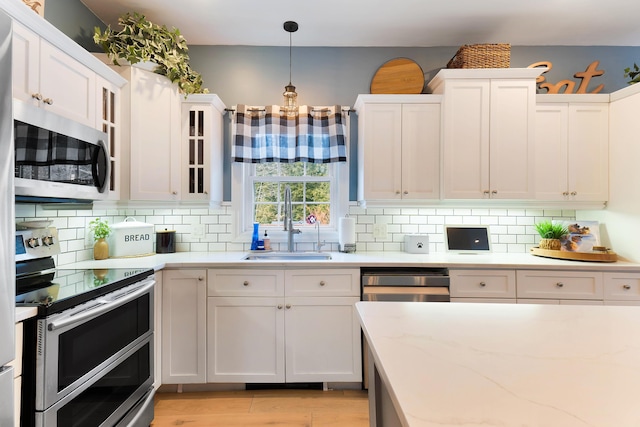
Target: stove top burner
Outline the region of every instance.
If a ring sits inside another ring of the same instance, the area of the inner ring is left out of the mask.
[[[16,306],[38,306],[38,315],[41,316],[53,314],[137,282],[153,274],[153,269],[59,269],[42,270],[32,274],[24,275],[16,277]]]

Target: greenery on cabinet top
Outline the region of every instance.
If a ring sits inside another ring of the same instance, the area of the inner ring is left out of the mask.
[[[103,34],[99,27],[95,27],[94,42],[100,46],[115,65],[120,65],[119,60],[124,60],[131,64],[142,62],[152,62],[156,64],[154,72],[165,76],[178,85],[180,92],[186,95],[194,93],[208,93],[208,89],[202,87],[203,83],[201,75],[192,69],[189,63],[188,48],[186,41],[177,28],[170,30],[165,26],[160,26],[149,21],[144,15],[135,12],[123,14],[118,20],[118,24],[123,28],[119,31],[112,30],[108,25]]]

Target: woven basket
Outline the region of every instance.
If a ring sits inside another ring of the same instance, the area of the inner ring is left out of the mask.
[[[465,45],[460,48],[454,56],[447,64],[447,68],[510,68],[510,44],[476,44],[474,45]]]

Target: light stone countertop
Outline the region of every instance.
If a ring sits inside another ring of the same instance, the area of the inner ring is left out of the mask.
[[[640,307],[586,306],[559,306],[524,304],[458,304],[361,302],[356,304],[364,333],[370,345],[374,360],[401,422],[410,427],[476,426],[525,427],[640,427],[640,408],[637,399],[640,394]]]
[[[568,261],[540,257],[529,254],[501,254],[495,253],[486,255],[441,253],[423,254],[410,254],[402,252],[358,252],[349,254],[331,251],[332,260],[283,261],[271,260],[250,261],[242,259],[248,254],[244,252],[177,252],[169,254],[157,254],[139,257],[119,258],[111,258],[104,260],[91,260],[57,266],[62,269],[81,268],[153,268],[157,270],[165,268],[205,268],[280,267],[322,268],[325,263],[337,267],[368,267],[372,266],[478,268],[561,269],[583,271],[633,271],[640,272],[640,264],[623,261],[613,263]]]

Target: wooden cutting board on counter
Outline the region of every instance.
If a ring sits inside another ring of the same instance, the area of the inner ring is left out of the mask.
[[[376,72],[371,82],[370,89],[370,94],[421,94],[424,86],[424,73],[420,66],[413,60],[406,58],[397,58],[384,63]]]
[[[576,252],[542,249],[538,247],[534,247],[530,249],[531,254],[543,257],[567,260],[593,262],[617,262],[617,255],[614,251],[608,250],[604,252]]]

